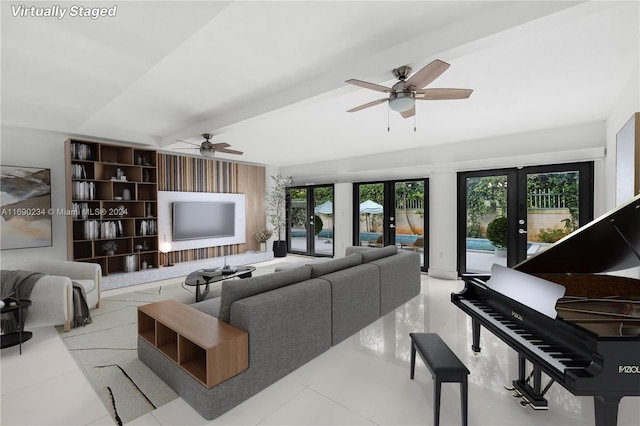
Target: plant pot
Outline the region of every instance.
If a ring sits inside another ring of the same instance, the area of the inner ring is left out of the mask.
[[[114,255],[114,251],[110,250],[112,251],[106,251],[106,255],[108,256],[112,256]]]
[[[507,249],[503,248],[496,248],[494,252],[496,257],[502,257],[506,258],[507,256]]]
[[[287,242],[283,240],[277,240],[273,242],[273,247],[274,257],[285,257],[287,254]]]

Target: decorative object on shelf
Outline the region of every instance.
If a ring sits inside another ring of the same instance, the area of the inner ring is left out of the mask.
[[[52,246],[51,193],[51,176],[50,169],[1,165],[0,170],[0,185],[2,189],[2,225],[0,229],[0,249],[10,249]]]
[[[116,242],[114,241],[107,241],[103,243],[101,247],[103,251],[106,255],[110,256],[114,255],[114,254],[118,247]]]
[[[173,266],[170,261],[170,254],[171,248],[172,248],[170,243],[166,241],[166,236],[165,234],[163,243],[160,244],[159,249],[166,257],[166,267]]]
[[[135,271],[136,262],[135,259],[135,255],[128,255],[123,257],[123,266],[124,272],[131,272]]]
[[[274,257],[285,257],[287,253],[287,245],[286,241],[282,240],[282,232],[286,226],[286,214],[285,209],[288,192],[288,187],[293,186],[293,180],[291,176],[284,177],[280,175],[274,176],[272,174],[273,186],[271,191],[266,194],[267,210],[270,222],[274,229],[278,238],[273,244]]]
[[[124,200],[131,200],[131,193],[129,189],[128,188],[124,188],[122,192],[122,196]]]
[[[138,165],[142,165],[142,158],[140,154],[138,154],[136,158],[136,164]]]

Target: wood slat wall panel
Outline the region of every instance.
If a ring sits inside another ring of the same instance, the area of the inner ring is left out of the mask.
[[[237,254],[250,250],[258,250],[259,246],[253,237],[253,232],[257,229],[266,227],[265,202],[265,167],[249,165],[220,160],[158,153],[158,191],[167,191],[230,193],[244,193],[246,197],[246,243],[214,247],[209,247],[172,252],[172,262],[181,262]]]

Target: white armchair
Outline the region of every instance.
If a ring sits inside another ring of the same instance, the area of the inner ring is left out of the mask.
[[[101,279],[102,273],[100,264],[79,262],[48,260],[32,259],[16,259],[2,262],[2,269],[9,270],[25,270],[47,274],[37,281],[33,288],[30,298],[32,305],[26,318],[25,327],[34,327],[50,325],[64,325],[65,332],[70,329],[73,316],[72,289],[72,282],[79,283],[84,288],[88,307],[91,309],[99,307],[101,294]]]

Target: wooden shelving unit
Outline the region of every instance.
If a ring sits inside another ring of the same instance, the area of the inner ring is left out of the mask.
[[[248,333],[188,306],[171,299],[138,307],[138,335],[156,348],[206,387],[210,388],[240,373],[248,368]]]
[[[157,206],[157,152],[151,150],[78,139],[68,139],[65,143],[66,155],[67,231],[67,256],[69,260],[100,263],[104,275],[139,269],[144,261],[150,267],[158,267]],[[102,247],[106,241],[114,241],[118,247],[113,255],[107,254]]]

